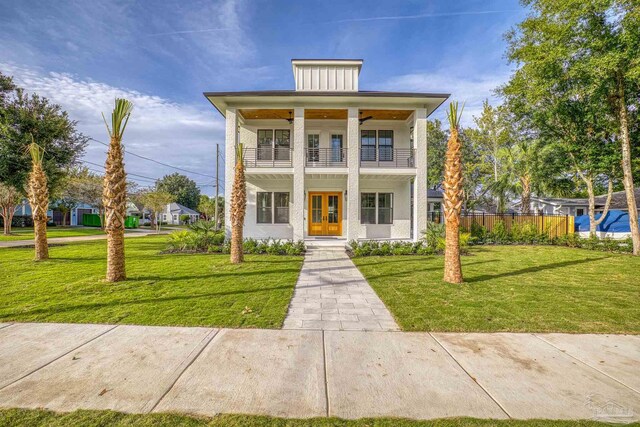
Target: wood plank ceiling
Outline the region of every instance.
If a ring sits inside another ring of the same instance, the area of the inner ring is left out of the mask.
[[[240,114],[247,120],[285,120],[293,117],[293,109],[240,109]],[[377,110],[368,109],[364,110],[360,110],[360,118],[371,116],[373,120],[406,120],[411,114],[413,110]],[[347,120],[347,109],[305,109],[305,120]]]

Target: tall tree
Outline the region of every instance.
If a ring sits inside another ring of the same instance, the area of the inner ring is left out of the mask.
[[[22,199],[22,194],[14,187],[0,182],[0,215],[3,220],[3,234],[10,235],[11,231],[12,220],[17,207]]]
[[[216,212],[215,200],[206,195],[201,195],[200,200],[197,207],[197,211],[204,215],[207,220],[215,220],[215,210]]]
[[[32,141],[32,137],[45,152],[42,167],[47,179],[48,190],[54,192],[59,182],[64,176],[65,170],[77,164],[85,149],[88,139],[76,130],[76,122],[70,119],[65,111],[45,98],[34,94],[30,95],[14,85],[9,77],[0,74],[0,180],[19,189],[24,188],[32,166],[28,148]]]
[[[632,137],[633,122],[638,120],[636,113],[640,107],[640,17],[637,0],[567,0],[560,2],[553,0],[522,0],[523,4],[530,7],[531,13],[518,27],[507,34],[509,46],[507,53],[508,59],[520,66],[515,75],[525,81],[531,97],[540,98],[560,92],[570,98],[578,99],[585,94],[594,102],[606,101],[605,106],[598,114],[611,116],[615,124],[613,131],[621,151],[621,168],[628,207],[634,255],[640,255],[640,235],[632,172]]]
[[[244,261],[243,250],[243,229],[246,210],[246,186],[244,164],[244,155],[243,144],[239,143],[236,147],[236,155],[234,179],[232,190],[232,195],[230,211],[231,221],[231,251],[230,258],[232,264],[241,263]]]
[[[32,167],[28,180],[27,193],[31,208],[34,227],[35,261],[37,261],[49,259],[47,235],[47,214],[49,202],[49,195],[46,175],[43,168],[44,150],[39,145],[32,141],[29,147],[29,151],[32,162]]]
[[[459,234],[461,209],[463,201],[463,186],[462,145],[459,136],[459,126],[462,111],[464,107],[459,110],[457,102],[451,102],[447,114],[450,127],[450,133],[447,145],[444,180],[443,184],[444,190],[443,196],[445,220],[445,241],[444,282],[459,284],[463,282],[460,255],[460,238]]]
[[[156,187],[158,190],[168,192],[174,196],[176,202],[191,209],[197,209],[198,204],[200,201],[200,191],[195,182],[186,176],[178,173],[173,173],[173,174],[165,176],[156,183]]]
[[[98,209],[99,215],[101,219],[101,225],[104,230],[104,205],[102,196],[103,194],[103,187],[104,177],[93,173],[84,167],[78,170],[76,178],[79,192],[79,201]]]
[[[105,230],[107,234],[107,266],[106,281],[111,282],[126,280],[124,238],[127,195],[127,185],[123,157],[122,138],[134,104],[125,99],[116,99],[114,108],[111,117],[111,128],[103,116],[110,140],[105,167],[105,172],[103,190],[103,202],[105,209]]]
[[[508,147],[510,142],[507,128],[504,122],[504,113],[501,107],[493,107],[486,99],[483,103],[483,109],[481,115],[473,118],[478,130],[474,134],[473,142],[480,151],[483,159],[486,166],[492,168],[487,175],[488,181],[483,184],[493,195],[497,212],[504,212],[506,208],[506,195],[500,185],[497,185],[504,171],[502,163],[504,156],[504,151]]]
[[[55,193],[52,194],[52,208],[59,211],[62,215],[62,226],[66,226],[66,219],[69,213],[81,203],[82,203],[82,171],[73,169],[68,171],[63,179],[61,180]]]

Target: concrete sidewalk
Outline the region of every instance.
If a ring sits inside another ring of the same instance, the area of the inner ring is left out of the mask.
[[[107,234],[99,234],[97,235],[73,236],[68,237],[48,238],[48,244],[62,244],[67,243],[100,240],[107,239]],[[0,248],[23,247],[27,247],[35,245],[33,239],[27,240],[0,241]],[[133,237],[141,237],[160,234],[169,234],[167,233],[157,233],[154,231],[139,230],[141,231],[128,231],[124,234],[126,238]]]
[[[390,416],[423,419],[445,417],[583,419],[627,421],[640,420],[640,337],[619,335],[406,333],[386,332],[227,329],[63,324],[0,324],[0,407],[46,408],[58,411],[84,409],[110,409],[128,412],[178,412],[207,415],[221,413],[261,414],[284,417],[334,416],[349,418]]]

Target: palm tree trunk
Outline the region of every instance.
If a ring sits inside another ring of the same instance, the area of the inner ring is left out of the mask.
[[[48,248],[47,233],[46,220],[34,220],[34,232],[35,254],[35,260],[39,261],[41,260],[45,260],[49,258]]]
[[[233,264],[244,262],[243,249],[243,228],[246,209],[246,186],[244,170],[244,165],[242,159],[242,153],[236,162],[231,204],[231,229],[232,227],[230,259]],[[243,150],[240,147],[239,151]]]
[[[460,244],[459,237],[460,215],[462,200],[462,156],[461,152],[462,148],[458,133],[457,127],[452,126],[450,136],[447,145],[446,161],[445,161],[444,194],[443,198],[445,215],[445,228],[446,232],[445,239],[444,281],[450,283],[454,283],[458,284],[463,282],[460,255]]]
[[[106,160],[103,194],[103,201],[105,208],[105,229],[107,233],[107,266],[106,281],[111,282],[118,282],[126,279],[124,244],[124,220],[126,212],[126,176],[124,168],[121,142],[116,138],[112,136]]]
[[[627,110],[625,98],[624,83],[620,77],[617,82],[618,86],[618,111],[621,133],[622,158],[623,180],[627,202],[631,235],[633,247],[633,255],[640,256],[640,230],[638,226],[638,212],[636,204],[633,179],[631,165],[631,148],[628,123]]]
[[[32,165],[32,170],[29,176],[28,185],[28,197],[31,207],[34,226],[34,234],[35,256],[36,261],[49,259],[47,235],[47,215],[49,200],[49,195],[47,185],[47,178],[42,166],[42,159],[43,153],[42,149],[33,142],[31,147]]]

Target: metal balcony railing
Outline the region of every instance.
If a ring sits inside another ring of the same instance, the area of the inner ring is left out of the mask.
[[[244,165],[248,168],[267,168],[292,167],[292,149],[288,147],[263,147],[259,148],[244,148]]]
[[[322,167],[326,168],[339,167],[347,167],[347,148],[306,148],[306,167]]]
[[[374,168],[378,167],[383,168],[415,168],[415,149],[408,149],[379,146],[380,147],[361,147],[360,152],[360,166],[364,168]]]

